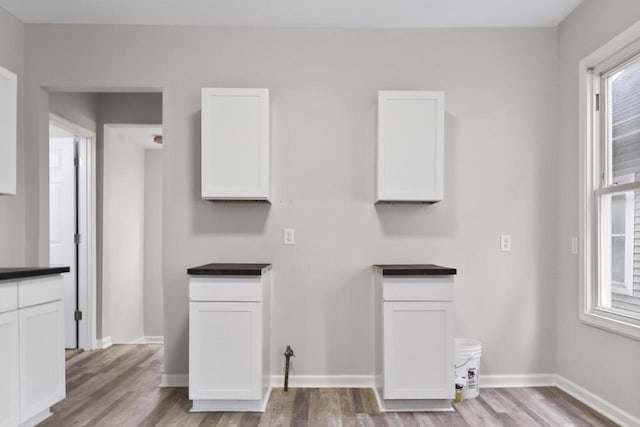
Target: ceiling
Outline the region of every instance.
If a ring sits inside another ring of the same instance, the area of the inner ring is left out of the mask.
[[[205,25],[235,27],[313,27],[342,28],[421,28],[444,27],[555,27],[583,0],[0,0],[0,6],[25,23],[115,24],[176,25]]]

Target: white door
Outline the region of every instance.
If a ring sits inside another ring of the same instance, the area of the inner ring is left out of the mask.
[[[454,358],[454,329],[453,302],[384,302],[384,399],[452,399],[455,393],[454,376],[455,371]]]
[[[49,303],[23,308],[18,311],[20,329],[19,333],[20,369],[20,414],[21,422],[25,421],[61,400],[65,398],[65,365],[63,315],[63,304],[61,300]]]
[[[19,357],[18,346],[19,340],[18,311],[12,311],[0,314],[0,423],[0,427],[12,427],[19,424]]]
[[[77,296],[76,277],[77,273],[75,236],[76,230],[76,179],[74,159],[75,155],[75,148],[74,138],[67,137],[63,138],[50,138],[50,263],[55,264],[69,266],[71,272],[63,274],[65,285],[64,315],[65,331],[65,348],[77,348],[77,323],[74,316],[77,304]]]
[[[189,376],[189,398],[194,400],[207,399],[236,400],[261,399],[262,333],[262,306],[260,302],[190,302],[190,353]]]

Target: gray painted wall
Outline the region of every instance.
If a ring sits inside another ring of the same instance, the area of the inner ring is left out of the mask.
[[[11,15],[0,9],[0,66],[1,66],[17,74],[18,81],[17,170],[17,195],[13,196],[5,195],[0,195],[0,247],[0,266],[23,266],[25,262],[25,195],[24,117],[23,103],[24,85],[24,25]]]
[[[144,208],[145,212],[144,235],[144,336],[163,336],[163,330],[162,247],[162,234],[162,150],[146,150],[145,157],[145,193]]]
[[[103,313],[109,316],[108,330],[114,344],[127,344],[144,335],[144,292],[145,202],[145,151],[142,146],[118,135],[117,131],[105,129],[104,136],[103,219],[103,289],[109,292],[108,303],[103,306]]]
[[[640,356],[640,342],[629,339],[582,324],[578,321],[579,305],[578,257],[570,254],[570,237],[578,235],[579,154],[578,91],[578,64],[580,60],[604,44],[640,18],[640,3],[634,0],[587,0],[559,26],[559,142],[555,150],[558,156],[557,205],[557,238],[556,245],[558,249],[557,272],[557,369],[559,374],[636,416],[640,418],[640,407],[637,400],[640,395],[640,370],[636,369]]]
[[[50,112],[67,120],[92,132],[97,133],[99,94],[95,93],[65,92],[55,92],[49,94],[49,108]]]
[[[298,354],[293,367],[295,374],[370,374],[372,370],[372,296],[371,263],[434,262],[459,268],[456,287],[458,335],[479,338],[484,344],[483,369],[486,374],[539,373],[555,371],[555,209],[555,114],[557,33],[554,29],[498,30],[270,30],[119,26],[82,26],[31,25],[27,27],[27,56],[33,76],[29,93],[35,106],[39,104],[38,86],[90,88],[164,88],[163,126],[166,144],[163,149],[163,264],[166,373],[186,374],[188,357],[187,267],[213,261],[269,261],[274,264],[273,367],[279,369],[285,344],[292,344]],[[199,189],[200,87],[270,87],[272,99],[273,205],[202,202]],[[376,98],[378,89],[443,89],[447,94],[446,201],[435,205],[373,206],[373,174]],[[291,248],[282,246],[282,227],[296,227],[297,244]],[[511,233],[515,250],[510,253],[499,253],[499,234]],[[47,203],[46,186],[38,188],[41,204]],[[84,61],[81,69],[72,65],[79,57]]]

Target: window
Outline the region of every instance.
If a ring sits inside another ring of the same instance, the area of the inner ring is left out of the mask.
[[[581,62],[583,95],[581,99],[583,136],[582,141],[583,162],[582,169],[581,220],[583,239],[581,264],[582,302],[581,318],[583,322],[635,338],[640,339],[640,31],[635,29],[635,41],[631,33],[624,34]]]

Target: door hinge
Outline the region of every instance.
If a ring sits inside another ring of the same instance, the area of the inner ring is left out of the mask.
[[[76,157],[74,157],[74,167],[77,167],[75,168],[79,167],[79,159],[76,155]]]
[[[82,312],[80,311],[75,311],[74,314],[74,319],[75,321],[79,321],[82,320]]]
[[[596,94],[595,97],[595,111],[600,111],[600,94]]]
[[[76,245],[80,244],[81,242],[81,235],[78,233],[77,232],[74,236],[74,241]]]

